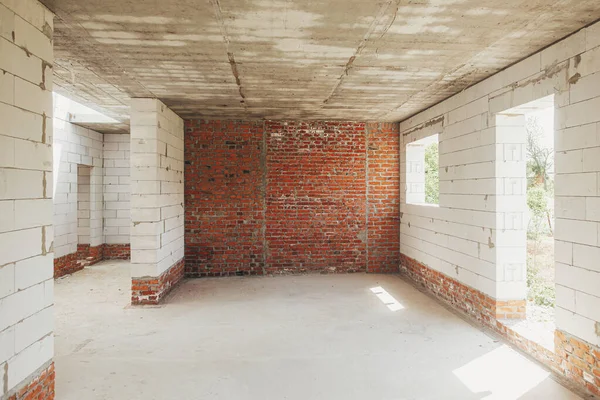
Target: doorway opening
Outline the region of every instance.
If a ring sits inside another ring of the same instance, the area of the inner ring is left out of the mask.
[[[510,323],[511,327],[520,334],[553,351],[555,324],[554,310],[556,294],[555,284],[554,193],[554,95],[552,95],[503,112],[503,117],[512,119],[514,138],[521,146],[518,152],[522,155],[517,174],[522,174],[523,178],[520,182],[524,190],[516,192],[511,211],[517,212],[524,211],[521,227],[522,238],[525,242],[524,276],[526,303],[526,320]]]
[[[91,167],[89,166],[78,164],[77,167],[77,250],[77,263],[81,266],[85,266],[89,265],[91,228],[91,209],[90,205],[91,181]]]

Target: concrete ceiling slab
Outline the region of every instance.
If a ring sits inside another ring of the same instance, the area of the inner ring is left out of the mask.
[[[120,122],[100,130],[117,132],[127,130],[130,99],[134,97],[157,97],[184,118],[258,119],[401,120],[452,95],[600,18],[597,0],[409,0],[163,0],[41,0],[58,15],[55,24],[55,91],[105,113]]]

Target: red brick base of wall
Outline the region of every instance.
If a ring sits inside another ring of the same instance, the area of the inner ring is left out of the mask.
[[[106,260],[129,260],[131,256],[130,244],[105,244],[103,251],[103,258]]]
[[[514,318],[525,319],[525,301],[498,301],[443,274],[428,267],[401,253],[401,273],[435,296],[503,337],[515,346],[549,368],[556,373],[565,377],[574,383],[594,394],[600,395],[600,348],[560,330],[555,330],[555,352],[531,340],[524,337],[499,320]]]
[[[54,388],[55,384],[55,378],[54,363],[51,363],[50,365],[28,383],[24,383],[20,389],[16,389],[13,394],[10,395],[5,399],[10,400],[53,400],[55,396]]]
[[[600,348],[573,336],[563,331],[557,330],[555,333],[555,350],[556,354],[561,361],[560,366],[561,373],[571,380],[582,386],[585,386],[588,391],[596,395],[600,396]]]
[[[526,319],[526,300],[518,300],[502,301],[494,299],[479,291],[463,284],[456,280],[430,268],[403,254],[400,255],[401,272],[408,276],[413,280],[425,287],[443,300],[478,320],[488,324],[498,319]]]
[[[77,253],[70,254],[54,259],[54,279],[82,270],[87,265],[92,265],[104,260],[129,260],[131,255],[130,244],[105,244],[93,247],[86,244],[78,245]]]
[[[83,269],[83,265],[76,262],[78,261],[77,253],[73,253],[54,259],[54,279],[61,277],[65,275],[70,274]]]
[[[87,265],[92,265],[97,263],[103,260],[104,244],[97,246],[93,246],[93,247],[88,244],[78,244],[77,249],[77,254],[78,260],[83,260],[87,261]]]
[[[159,304],[170,291],[183,279],[185,264],[184,259],[183,258],[158,277],[132,278],[132,305],[154,305]]]

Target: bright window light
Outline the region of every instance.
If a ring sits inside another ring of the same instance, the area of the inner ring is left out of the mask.
[[[406,145],[406,202],[410,204],[427,205],[439,206],[439,154],[438,135],[436,134],[410,143]]]
[[[54,117],[59,120],[54,122],[59,124],[61,120],[77,124],[113,124],[118,123],[118,121],[99,112],[54,92],[53,94],[54,106]]]

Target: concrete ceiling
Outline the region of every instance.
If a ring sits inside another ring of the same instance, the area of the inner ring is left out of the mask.
[[[41,0],[58,15],[55,24],[55,90],[117,119],[121,124],[93,127],[105,131],[127,130],[130,97],[157,97],[184,118],[195,117],[233,119],[326,119],[399,121],[446,98],[600,18],[597,0],[206,0]]]

